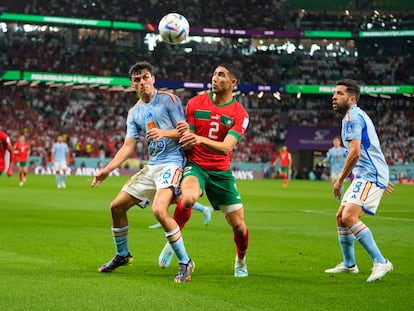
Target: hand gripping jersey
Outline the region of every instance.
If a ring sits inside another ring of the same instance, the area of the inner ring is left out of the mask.
[[[139,139],[141,130],[146,133],[149,129],[156,127],[167,130],[175,129],[178,121],[185,121],[184,112],[181,101],[178,97],[168,92],[156,91],[154,98],[149,103],[145,103],[139,100],[135,106],[129,110],[127,121],[127,131],[126,136],[132,138]],[[182,167],[185,163],[185,158],[178,141],[168,138],[163,138],[158,141],[148,141],[148,150],[150,157],[148,164],[152,165],[172,163]]]
[[[234,98],[229,102],[220,106],[215,103],[211,92],[193,97],[188,103],[186,110],[187,121],[190,126],[190,130],[194,131],[197,135],[206,137],[212,140],[222,142],[228,134],[232,135],[239,141],[244,134],[249,124],[249,118],[248,114],[242,105]],[[217,154],[210,151],[202,146],[194,146],[187,155],[188,161],[192,162],[204,169],[213,171],[218,170],[229,170],[232,152],[226,155]]]
[[[352,172],[356,178],[362,178],[365,180],[375,183],[378,187],[385,188],[389,181],[389,170],[380,147],[380,143],[372,121],[367,114],[356,105],[354,104],[344,117],[342,121],[342,138],[344,146],[349,150],[349,141],[357,139],[361,141],[361,146],[360,157]]]

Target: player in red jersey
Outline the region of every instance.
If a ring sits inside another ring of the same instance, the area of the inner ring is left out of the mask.
[[[24,135],[21,135],[18,140],[13,149],[13,154],[14,152],[15,159],[14,159],[17,164],[18,168],[19,180],[19,185],[22,186],[26,181],[26,176],[28,172],[28,162],[29,156],[31,151],[29,143],[26,140]]]
[[[283,179],[283,187],[287,187],[288,185],[289,178],[289,174],[291,171],[292,164],[292,160],[291,153],[288,151],[287,146],[283,146],[280,152],[279,151],[279,155],[273,163],[274,166],[278,161],[280,161],[280,165],[279,174]]]
[[[240,72],[233,64],[221,64],[215,70],[212,77],[212,88],[210,92],[196,96],[189,100],[186,110],[187,122],[180,122],[177,127],[181,137],[180,142],[187,151],[187,162],[181,184],[181,204],[178,203],[174,217],[180,226],[188,220],[191,214],[191,208],[201,195],[205,192],[213,208],[222,211],[233,230],[233,238],[236,245],[236,253],[234,273],[234,277],[248,277],[246,254],[248,246],[248,229],[244,220],[244,211],[241,197],[236,186],[235,179],[232,174],[230,161],[233,150],[244,134],[249,124],[249,116],[245,109],[233,96],[233,91],[239,80]],[[166,268],[169,264],[172,256],[167,244],[159,256],[159,265]]]
[[[10,156],[9,160],[9,164],[7,172],[8,177],[12,176],[12,164],[14,159],[12,149],[13,149],[10,138],[6,133],[0,130],[0,175],[2,174],[5,169],[5,166],[7,161],[6,156],[7,156],[6,151],[9,151]]]

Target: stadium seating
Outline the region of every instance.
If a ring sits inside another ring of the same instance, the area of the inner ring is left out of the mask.
[[[19,86],[7,86],[1,85],[0,90],[2,112],[0,116],[0,127],[7,130],[14,138],[25,132],[32,145],[32,155],[43,155],[49,151],[57,135],[66,133],[71,151],[77,156],[112,157],[123,143],[127,110],[135,103],[134,93],[103,91],[98,88],[79,89]],[[251,116],[251,123],[245,137],[235,151],[233,157],[234,162],[248,162],[265,163],[274,158],[277,151],[277,146],[283,145],[287,124],[317,125],[339,125],[340,119],[332,111],[329,104],[329,97],[321,96],[303,101],[291,99],[287,122],[280,122],[280,107],[274,104],[272,108],[253,108],[260,106],[259,99],[250,96],[247,106]],[[401,98],[377,101],[378,99],[365,96],[361,104],[375,121],[387,160],[391,165],[414,162],[414,114],[411,107],[412,100]],[[142,159],[147,159],[143,138],[137,147],[136,155]],[[91,145],[88,153],[86,145]]]
[[[409,52],[405,55],[386,55],[382,49],[378,49],[374,54],[365,57],[345,56],[339,58],[318,53],[311,56],[299,51],[291,54],[280,52],[257,53],[247,56],[243,55],[240,50],[226,50],[221,53],[201,52],[187,54],[169,50],[161,44],[153,53],[143,52],[137,54],[134,48],[117,47],[108,39],[98,38],[88,38],[70,43],[64,37],[57,34],[48,33],[35,36],[29,33],[6,33],[0,39],[0,70],[12,70],[46,72],[53,72],[110,76],[125,76],[130,66],[139,58],[144,58],[150,60],[158,70],[157,75],[159,79],[183,81],[209,81],[211,74],[211,64],[228,61],[239,63],[243,68],[243,84],[285,84],[289,83],[306,84],[333,84],[339,77],[350,76],[364,84],[414,84],[414,60]]]
[[[213,51],[197,51],[190,53],[165,45],[159,45],[151,52],[115,44],[107,30],[101,30],[98,35],[77,36],[69,26],[65,32],[24,32],[16,30],[0,33],[0,71],[11,70],[67,73],[112,76],[126,76],[130,65],[138,59],[147,59],[155,65],[157,79],[196,81],[210,81],[212,64],[228,61],[238,63],[243,69],[242,84],[332,84],[339,78],[352,77],[362,84],[414,84],[414,62],[411,46],[401,38],[399,49],[385,45],[370,50],[369,45],[361,46],[359,51],[338,57],[317,51],[311,55],[299,49],[289,55],[285,50],[259,51],[247,55],[228,38],[225,45]],[[127,109],[136,101],[135,94],[128,92],[114,92],[93,87],[81,89],[69,87],[49,87],[43,83],[37,86],[0,84],[0,93],[2,112],[0,116],[0,127],[12,132],[13,136],[26,132],[32,144],[32,155],[42,155],[48,152],[56,136],[62,133],[66,134],[71,150],[78,156],[112,156],[122,143]],[[359,31],[371,17],[367,12],[357,12],[352,19],[338,12],[289,12],[283,0],[263,1],[240,0],[237,6],[230,0],[221,1],[219,10],[210,7],[211,2],[191,1],[140,1],[38,0],[35,7],[31,1],[14,1],[8,0],[0,5],[3,11],[22,13],[132,21],[155,24],[164,13],[172,10],[185,12],[192,25],[212,27],[264,29],[318,29]],[[246,135],[233,154],[234,162],[251,162],[266,163],[276,155],[276,146],[283,144],[288,124],[339,124],[338,116],[332,113],[328,96],[312,96],[299,99],[294,96],[283,96],[282,101],[277,101],[269,93],[260,99],[255,95],[242,94],[239,99],[251,113],[251,123]],[[378,124],[379,133],[388,162],[398,164],[414,161],[413,139],[414,117],[412,110],[413,98],[401,96],[389,99],[383,99],[365,96],[362,103]],[[408,11],[395,13],[398,29],[413,29],[413,14]],[[136,154],[141,158],[146,159],[145,148],[142,141],[137,147]],[[286,112],[286,117],[281,120],[280,111]],[[184,101],[195,92],[184,95]]]
[[[161,17],[168,12],[180,12],[188,17],[190,25],[204,27],[248,29],[318,29],[341,30],[358,30],[365,26],[367,22],[372,22],[374,27],[381,27],[381,23],[385,22],[386,26],[382,29],[390,29],[391,25],[403,29],[413,29],[414,23],[414,14],[409,11],[399,9],[385,14],[381,12],[377,15],[373,14],[373,10],[353,9],[350,15],[343,11],[327,10],[321,11],[309,10],[304,12],[300,10],[292,10],[289,6],[289,1],[283,0],[260,1],[254,0],[239,0],[235,6],[233,0],[221,0],[218,8],[215,1],[205,1],[175,0],[171,1],[151,0],[120,0],[114,1],[106,0],[102,1],[90,0],[39,0],[35,2],[27,0],[5,0],[0,6],[2,10],[10,12],[31,14],[61,16],[110,20],[121,20],[157,24]],[[376,4],[377,8],[381,6],[381,2]]]

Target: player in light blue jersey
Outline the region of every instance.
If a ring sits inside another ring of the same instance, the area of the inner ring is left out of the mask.
[[[341,146],[341,139],[339,136],[335,136],[337,137],[334,137],[332,142],[334,146],[329,149],[326,157],[323,161],[323,163],[329,163],[330,167],[330,178],[333,184],[337,179],[338,179],[339,175],[343,168],[347,154],[345,148]],[[341,189],[341,193],[343,193],[343,186]]]
[[[335,136],[333,140],[333,147],[329,149],[326,157],[324,161],[325,162],[329,163],[330,167],[330,179],[334,182],[338,179],[339,175],[343,168],[345,162],[346,156],[346,150],[345,148],[341,146],[341,140],[339,136]]]
[[[68,146],[64,140],[64,137],[60,135],[57,138],[57,140],[52,147],[51,152],[51,159],[55,173],[56,184],[58,189],[62,188],[66,188],[66,176],[67,166],[69,162],[69,150]]]
[[[393,187],[389,180],[389,171],[383,155],[373,122],[365,112],[357,106],[360,95],[360,87],[354,80],[346,79],[337,81],[332,100],[333,109],[343,116],[341,133],[343,143],[348,152],[344,166],[338,178],[333,185],[333,193],[335,197],[339,197],[341,188],[347,176],[352,172],[354,176],[354,180],[344,194],[336,216],[336,220],[338,228],[338,237],[343,257],[343,261],[335,267],[324,271],[328,273],[358,273],[354,251],[354,241],[357,239],[371,257],[373,262],[372,272],[366,282],[372,282],[380,279],[394,268],[392,263],[384,258],[376,243],[370,230],[360,219],[365,212],[374,216],[384,192],[388,194],[393,193]]]
[[[95,175],[91,185],[93,187],[99,186],[110,173],[127,159],[135,149],[140,132],[145,132],[148,143],[148,150],[150,158],[146,166],[128,180],[110,206],[112,218],[112,232],[117,255],[110,261],[99,268],[99,272],[111,272],[120,266],[131,264],[133,259],[129,251],[128,242],[128,232],[129,228],[127,212],[132,206],[137,205],[143,207],[152,202],[152,212],[163,228],[167,239],[178,258],[179,266],[178,272],[173,282],[185,282],[190,280],[194,265],[186,251],[180,229],[173,217],[169,215],[168,208],[175,198],[185,162],[185,157],[178,142],[179,134],[175,128],[178,122],[185,120],[184,112],[181,101],[177,96],[167,92],[162,92],[155,89],[155,78],[152,65],[145,61],[134,64],[129,72],[132,87],[136,90],[139,100],[129,111],[127,119],[127,128],[126,135],[123,145],[109,163]]]

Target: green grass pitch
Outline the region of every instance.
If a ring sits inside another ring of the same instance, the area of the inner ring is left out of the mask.
[[[111,177],[97,189],[90,188],[91,177],[67,177],[67,189],[57,190],[53,176],[28,175],[26,186],[19,188],[16,174],[11,179],[4,175],[0,179],[0,310],[351,310],[413,310],[414,230],[413,187],[397,185],[393,195],[382,199],[377,216],[366,216],[362,219],[371,229],[384,255],[394,263],[394,270],[382,280],[374,283],[366,283],[372,267],[371,260],[359,244],[355,245],[360,274],[327,275],[323,270],[341,262],[341,257],[336,234],[335,215],[338,203],[332,196],[330,182],[294,181],[284,190],[281,180],[237,181],[245,206],[245,216],[250,232],[248,258],[249,278],[233,278],[233,267],[235,252],[231,231],[220,212],[216,211],[209,226],[204,227],[201,213],[194,211],[193,216],[183,232],[186,247],[196,266],[191,282],[174,285],[173,278],[177,270],[176,258],[169,269],[158,268],[157,259],[165,240],[161,229],[147,229],[156,222],[149,208],[145,210],[135,207],[129,211],[130,233],[130,248],[135,260],[132,266],[119,268],[115,273],[103,274],[97,271],[99,266],[114,256],[109,205],[127,177]]]

